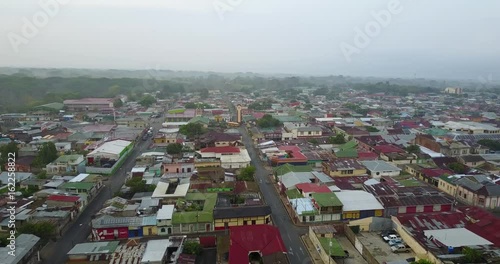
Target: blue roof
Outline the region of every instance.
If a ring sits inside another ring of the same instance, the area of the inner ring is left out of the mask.
[[[152,216],[146,216],[142,218],[142,226],[156,226],[157,222],[156,221],[156,215]]]

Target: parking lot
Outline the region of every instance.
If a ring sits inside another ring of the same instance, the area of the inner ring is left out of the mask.
[[[381,237],[378,233],[372,233],[360,232],[357,236],[362,244],[366,247],[377,260],[380,263],[387,262],[391,261],[404,260],[408,258],[414,257],[414,253],[410,249],[410,253],[393,253],[390,247]]]

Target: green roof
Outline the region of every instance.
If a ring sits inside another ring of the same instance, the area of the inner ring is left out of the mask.
[[[89,190],[93,188],[94,187],[94,183],[88,182],[69,182],[62,185],[61,188],[68,189],[82,189]]]
[[[435,136],[443,136],[449,133],[450,131],[444,129],[436,128],[428,128],[430,129],[425,129],[424,132],[430,135]]]
[[[312,196],[313,198],[319,206],[323,207],[328,206],[343,206],[343,205],[336,195],[333,193],[313,193]]]
[[[451,176],[451,177],[448,175],[443,175],[439,177],[441,179],[451,184],[454,184],[455,185],[454,181],[456,180],[456,177]]]
[[[324,252],[332,254],[330,255],[332,256],[341,257],[345,256],[345,252],[344,252],[342,247],[338,241],[334,238],[318,237],[318,239],[320,242],[323,248]],[[331,240],[332,244],[331,248],[329,247],[330,243]]]
[[[174,212],[172,219],[173,224],[201,223],[213,222],[213,210],[215,206],[217,198],[217,193],[189,193],[185,196],[185,200],[190,201],[204,201],[204,205],[202,211],[190,211],[188,212],[184,211],[178,212]]]
[[[172,109],[167,111],[169,112],[167,113],[172,114],[180,114],[185,112],[185,109]]]
[[[283,175],[289,172],[311,172],[312,170],[312,166],[308,165],[292,165],[288,163],[277,167],[273,168],[274,172],[279,176]]]
[[[345,149],[347,150],[342,150],[335,152],[335,156],[339,158],[357,158],[358,156],[358,151],[355,149]]]
[[[209,124],[210,120],[206,117],[201,116],[197,116],[188,121],[188,123],[196,123]]]
[[[297,189],[289,189],[291,190],[287,190],[286,193],[287,197],[290,199],[303,198],[303,197],[299,192]]]
[[[346,150],[355,148],[357,145],[356,141],[352,140],[350,141],[349,141],[342,145],[340,147],[341,150]]]

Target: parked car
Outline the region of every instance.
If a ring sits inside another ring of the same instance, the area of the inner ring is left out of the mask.
[[[393,239],[388,242],[389,244],[389,246],[394,246],[398,244],[401,244],[403,241],[399,238],[395,239]]]
[[[399,238],[398,236],[394,234],[389,234],[391,235],[385,236],[383,237],[384,241],[389,242],[391,240],[397,239]]]
[[[393,246],[392,245],[391,250],[392,252],[397,253],[406,252],[410,252],[410,251],[409,247],[404,244],[397,244]]]
[[[397,235],[397,232],[393,230],[386,230],[384,231],[380,234],[382,238],[390,235]]]
[[[416,258],[415,260],[415,257],[410,257],[412,258],[407,258],[406,261],[410,263],[415,262]]]

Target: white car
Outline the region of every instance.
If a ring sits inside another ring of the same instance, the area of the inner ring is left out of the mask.
[[[385,236],[383,237],[384,241],[388,242],[392,240],[398,239],[400,238],[396,235],[390,234],[392,235]]]

